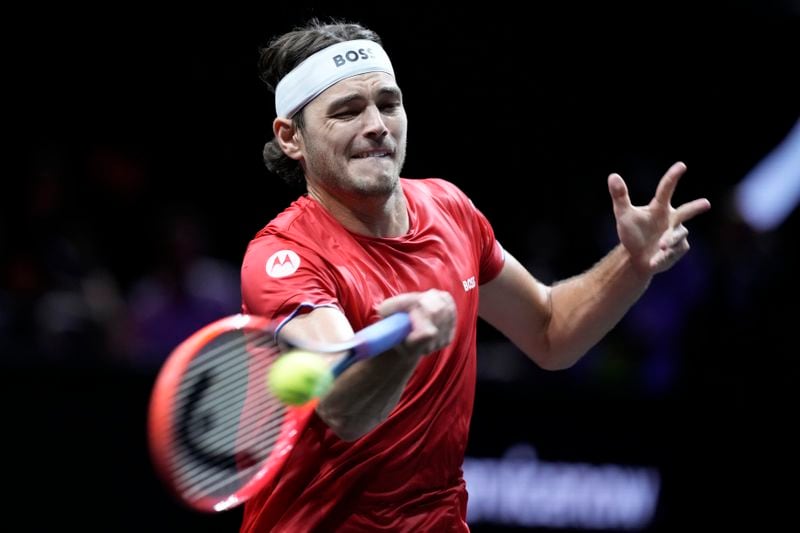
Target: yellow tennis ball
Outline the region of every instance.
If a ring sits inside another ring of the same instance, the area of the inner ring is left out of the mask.
[[[327,392],[333,382],[333,377],[328,364],[323,357],[315,353],[299,350],[293,350],[279,357],[272,366],[268,376],[268,385],[273,394],[283,402],[292,405],[300,405]]]

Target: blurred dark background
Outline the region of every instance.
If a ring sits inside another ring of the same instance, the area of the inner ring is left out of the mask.
[[[547,283],[587,270],[615,244],[614,220],[605,180],[610,171],[623,175],[636,205],[648,202],[662,173],[678,159],[689,167],[676,192],[675,204],[707,196],[713,210],[688,223],[692,250],[677,266],[656,278],[643,298],[613,331],[574,368],[556,374],[539,370],[490,328],[481,324],[477,397],[468,455],[472,458],[500,458],[515,445],[531,446],[542,463],[644,468],[659,474],[656,512],[636,527],[649,532],[748,524],[760,530],[788,519],[797,495],[796,432],[798,217],[796,209],[776,227],[757,230],[740,217],[732,197],[736,186],[788,135],[800,118],[800,10],[796,2],[751,2],[696,8],[673,3],[647,10],[568,6],[451,8],[338,3],[334,9],[305,5],[175,11],[131,5],[110,9],[9,12],[6,22],[15,37],[6,49],[5,110],[8,141],[0,216],[0,342],[2,389],[11,424],[4,440],[12,470],[6,519],[25,524],[20,530],[236,531],[238,513],[201,517],[177,506],[160,487],[148,460],[144,430],[149,393],[159,365],[174,345],[201,324],[239,310],[238,267],[248,239],[297,195],[264,169],[260,151],[271,135],[273,100],[255,71],[259,45],[313,16],[358,20],[380,33],[393,60],[409,117],[408,177],[443,176],[463,188],[492,222],[502,244]],[[482,521],[473,522],[474,531],[579,531],[579,523]]]

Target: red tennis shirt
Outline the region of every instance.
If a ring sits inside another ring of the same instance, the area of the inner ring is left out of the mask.
[[[396,238],[371,238],[349,232],[315,201],[303,195],[254,236],[244,256],[242,270],[243,312],[281,320],[317,306],[339,307],[357,331],[379,319],[374,306],[391,295],[434,288],[450,291],[457,306],[457,327],[453,343],[421,359],[391,416],[368,434],[353,442],[341,441],[315,414],[277,479],[245,504],[241,532],[376,531],[468,531],[465,521],[467,494],[461,468],[464,456],[473,404],[476,374],[476,337],[479,285],[495,278],[503,266],[503,253],[486,218],[455,185],[440,179],[401,179],[411,225],[407,234]]]

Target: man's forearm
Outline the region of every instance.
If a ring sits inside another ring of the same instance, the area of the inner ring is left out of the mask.
[[[378,356],[362,361],[347,370],[337,379],[333,388],[322,400],[317,408],[318,414],[341,439],[351,441],[361,437],[385,420],[396,405],[420,357],[410,356],[396,349]]]
[[[639,271],[634,266],[628,253],[622,245],[618,245],[593,267],[582,274],[557,283],[550,289],[551,315],[547,333],[550,345],[550,357],[545,366],[551,369],[567,368],[573,364],[610,331],[644,292],[652,277]]]

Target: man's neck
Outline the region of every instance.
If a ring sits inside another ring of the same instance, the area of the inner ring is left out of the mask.
[[[409,229],[409,221],[406,200],[401,188],[399,187],[388,197],[373,197],[357,196],[347,197],[330,195],[317,189],[308,191],[309,197],[321,205],[350,232],[370,237],[389,238],[405,235]]]

